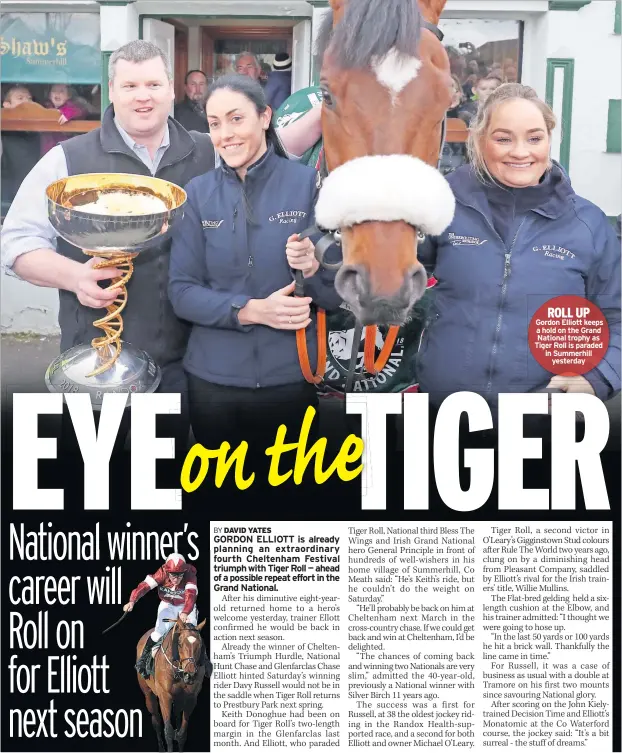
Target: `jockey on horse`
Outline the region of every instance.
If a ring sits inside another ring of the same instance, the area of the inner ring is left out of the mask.
[[[183,623],[197,624],[198,614],[195,606],[197,595],[197,572],[194,566],[188,564],[180,554],[172,553],[154,575],[149,575],[132,591],[129,601],[122,609],[127,612],[132,610],[137,600],[154,588],[158,588],[160,603],[155,627],[146,642],[141,656],[135,668],[146,680],[149,676],[146,667],[147,657],[154,646],[171,628],[178,617]]]

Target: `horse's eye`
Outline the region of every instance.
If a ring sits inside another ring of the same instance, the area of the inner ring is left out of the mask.
[[[323,102],[327,105],[326,106],[332,109],[335,105],[334,101],[328,89],[322,87],[321,90]]]

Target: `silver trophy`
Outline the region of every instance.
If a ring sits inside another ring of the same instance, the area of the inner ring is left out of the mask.
[[[108,306],[106,315],[93,323],[104,332],[102,336],[94,338],[90,344],[80,344],[64,352],[48,367],[45,377],[47,388],[53,392],[70,393],[89,392],[94,408],[100,408],[104,394],[113,392],[148,393],[157,390],[161,377],[160,368],[146,352],[122,340],[123,320],[121,314],[128,302],[127,284],[133,274],[133,260],[140,252],[166,240],[173,225],[183,217],[183,206],[187,198],[184,190],[172,183],[152,177],[126,174],[83,174],[58,180],[47,187],[48,215],[51,223],[60,237],[83,250],[85,254],[103,259],[94,268],[117,267],[122,275],[113,279],[109,287],[118,291],[117,298]]]

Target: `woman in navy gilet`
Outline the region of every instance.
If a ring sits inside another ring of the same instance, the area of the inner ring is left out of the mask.
[[[311,363],[317,358],[314,306],[331,309],[341,303],[333,287],[334,274],[319,268],[310,239],[299,240],[299,234],[314,223],[314,208],[318,186],[316,170],[287,159],[271,124],[271,113],[260,85],[247,76],[233,75],[220,77],[208,90],[206,105],[210,134],[220,161],[216,169],[191,181],[187,186],[188,201],[172,245],[169,293],[176,314],[193,325],[184,364],[188,375],[191,421],[196,440],[214,450],[226,439],[234,446],[246,439],[260,454],[273,443],[278,425],[285,424],[289,431],[287,442],[297,438],[308,405],[317,406],[316,388],[304,380],[298,357],[295,331],[305,328]],[[304,297],[294,298],[294,270],[304,272]]]

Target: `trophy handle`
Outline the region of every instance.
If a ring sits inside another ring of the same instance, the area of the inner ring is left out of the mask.
[[[139,254],[135,252],[112,251],[104,252],[99,252],[83,249],[84,253],[93,257],[102,257],[104,260],[94,265],[94,269],[100,269],[110,267],[118,267],[122,272],[121,276],[113,278],[107,289],[115,289],[119,291],[115,300],[107,308],[107,314],[93,323],[95,327],[102,329],[105,334],[92,340],[91,345],[97,352],[101,365],[85,376],[89,378],[96,376],[108,370],[115,364],[122,350],[121,336],[123,331],[123,320],[121,314],[127,303],[127,292],[126,285],[132,276],[134,267],[132,260]]]

